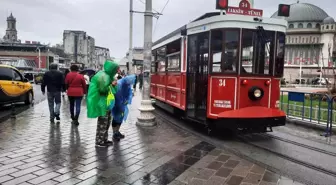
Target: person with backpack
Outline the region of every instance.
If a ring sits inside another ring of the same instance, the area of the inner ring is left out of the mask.
[[[70,113],[73,124],[77,126],[79,125],[78,119],[80,114],[81,106],[81,102],[83,97],[86,93],[86,83],[84,78],[83,75],[79,74],[79,67],[76,65],[72,65],[70,68],[71,72],[67,74],[65,81],[66,86],[67,90],[67,94],[69,99],[70,105]]]

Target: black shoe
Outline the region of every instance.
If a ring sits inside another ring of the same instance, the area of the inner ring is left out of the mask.
[[[111,141],[105,141],[105,145],[106,144],[110,146],[113,145],[113,142]]]
[[[55,115],[56,120],[59,121],[60,121],[60,115]]]
[[[125,135],[124,135],[119,132],[117,132],[117,136],[118,135],[120,139],[124,139],[125,137]]]
[[[79,126],[79,124],[78,120],[73,120],[72,123],[77,126]]]
[[[99,148],[105,148],[109,146],[107,143],[102,143],[104,144],[96,144],[95,146]]]
[[[116,133],[114,134],[113,135],[113,140],[118,142],[119,140],[120,142],[120,138],[118,134]]]

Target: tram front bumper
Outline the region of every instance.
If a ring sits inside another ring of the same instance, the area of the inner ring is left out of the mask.
[[[252,106],[252,107],[241,108],[241,109],[222,112],[222,113],[218,114],[216,122],[221,125],[222,124],[231,127],[249,128],[256,127],[268,127],[281,126],[285,125],[286,121],[286,114],[282,111],[278,109],[274,109],[265,107],[256,106]]]

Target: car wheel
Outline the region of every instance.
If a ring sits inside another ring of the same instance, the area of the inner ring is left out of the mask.
[[[33,94],[30,90],[30,92],[28,92],[26,97],[25,104],[28,105],[32,104],[33,100]]]

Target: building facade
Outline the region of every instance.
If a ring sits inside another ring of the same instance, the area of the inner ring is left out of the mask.
[[[69,55],[69,56],[72,61],[72,63],[80,63],[87,68],[91,67],[92,66],[94,62],[95,48],[95,39],[87,34],[86,32],[82,31],[69,30],[65,30],[63,33],[63,40],[64,50],[65,54]]]
[[[95,49],[94,62],[91,66],[90,68],[97,69],[102,69],[102,67],[104,63],[107,59],[111,59],[110,52],[108,48],[101,47],[97,46],[95,46]]]
[[[331,17],[321,8],[311,4],[297,2],[299,3],[292,4],[290,8],[290,16],[286,19],[288,23],[286,42],[285,65],[285,72],[284,76],[289,82],[299,78],[301,73],[301,77],[306,78],[312,78],[320,76],[321,67],[326,77],[331,77],[333,72],[332,72],[331,68],[335,66],[333,61],[336,55],[335,39],[336,29],[336,25],[334,19]],[[281,18],[277,16],[278,12],[275,12],[272,16],[272,18]],[[300,72],[300,66],[301,65],[302,69]]]

